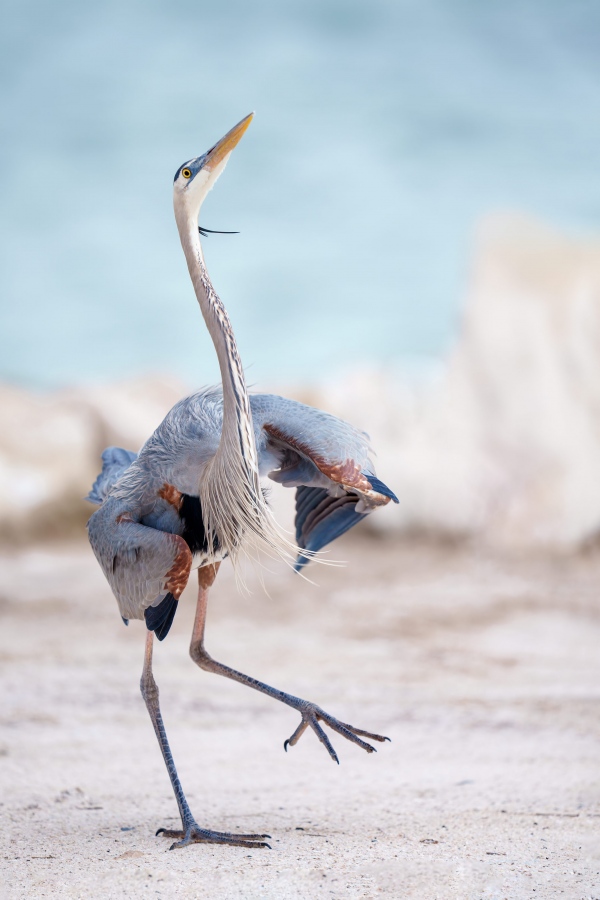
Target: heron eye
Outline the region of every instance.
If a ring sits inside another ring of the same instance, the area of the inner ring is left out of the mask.
[[[190,178],[192,174],[190,169],[189,168],[185,168],[183,169],[182,169],[181,173],[184,178],[188,179]]]

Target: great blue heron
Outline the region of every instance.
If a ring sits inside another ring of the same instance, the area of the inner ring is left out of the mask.
[[[161,748],[181,816],[182,830],[159,829],[158,833],[178,839],[171,849],[195,842],[220,843],[248,847],[265,846],[268,835],[223,833],[199,827],[192,815],[176,771],[159,708],[159,692],[152,673],[153,636],[163,641],[170,629],[180,597],[193,568],[198,568],[199,591],[190,654],[199,667],[252,687],[298,710],[301,723],[283,747],[293,746],[310,725],[335,762],[339,760],[320,721],[370,753],[375,749],[362,738],[383,742],[387,738],[342,723],[314,704],[273,688],[212,659],[203,645],[208,595],[222,559],[260,550],[289,556],[289,546],[273,523],[259,479],[263,474],[288,487],[296,487],[296,539],[301,552],[294,566],[299,570],[314,553],[356,524],[375,508],[397,498],[374,474],[366,435],[332,415],[282,397],[249,393],[229,318],[208,277],[197,227],[200,207],[253,117],[248,115],[205,154],[181,165],[174,178],[175,218],[197,299],[218,356],[222,385],[193,394],[176,404],[137,455],[113,446],[103,453],[103,468],[87,498],[101,506],[88,521],[90,543],[117,600],[124,621],[145,618],[147,633],[141,690]]]

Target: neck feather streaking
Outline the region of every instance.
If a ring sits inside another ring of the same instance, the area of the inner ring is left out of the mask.
[[[250,404],[242,366],[229,316],[211,283],[203,258],[196,222],[187,220],[183,229],[178,217],[179,231],[190,274],[201,311],[217,352],[223,385],[223,416],[221,437],[216,454],[204,469],[199,488],[209,547],[218,542],[234,563],[241,549],[254,558],[258,550],[290,558],[290,546],[277,529],[264,498],[260,484],[258,461]]]

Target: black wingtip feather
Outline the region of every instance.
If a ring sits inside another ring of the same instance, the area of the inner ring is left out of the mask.
[[[394,503],[398,504],[399,500],[392,490],[388,487],[380,480],[371,474],[366,474],[366,477],[369,481],[373,490],[380,494],[391,498]]]
[[[170,630],[178,605],[178,601],[169,592],[160,603],[154,607],[149,607],[145,610],[144,614],[146,625],[149,630],[154,632],[159,641],[164,640]]]

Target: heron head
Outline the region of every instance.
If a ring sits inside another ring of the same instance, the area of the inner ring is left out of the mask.
[[[197,216],[203,201],[225,167],[231,153],[249,126],[254,114],[250,113],[235,126],[209,150],[201,156],[192,159],[183,164],[177,171],[174,178],[174,201],[175,207],[184,207],[188,214]]]

